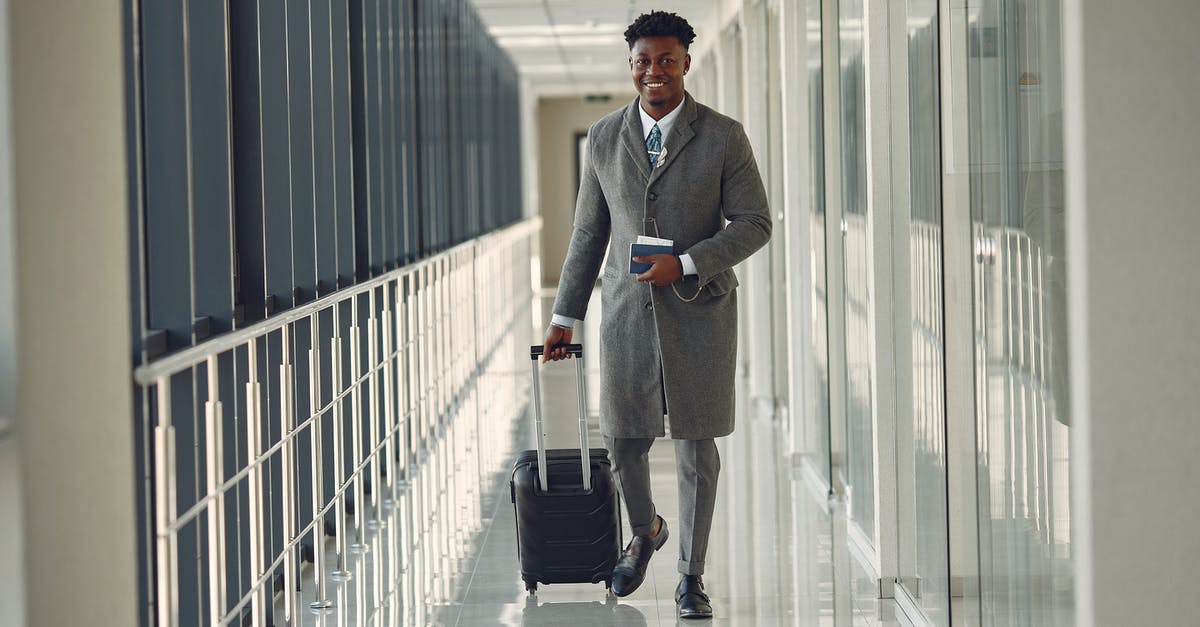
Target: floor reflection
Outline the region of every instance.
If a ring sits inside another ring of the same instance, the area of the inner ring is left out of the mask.
[[[526,594],[519,576],[514,519],[508,484],[511,460],[532,441],[532,420],[523,411],[528,395],[529,363],[515,358],[491,369],[477,399],[464,399],[459,418],[450,419],[401,487],[383,503],[378,526],[364,529],[366,551],[346,556],[350,580],[327,582],[333,608],[319,615],[308,609],[314,598],[311,569],[304,570],[304,596],[293,623],[285,623],[283,607],[275,606],[275,623],[326,627],[589,625],[873,626],[895,624],[891,602],[876,599],[877,584],[866,579],[847,546],[845,504],[828,501],[820,482],[781,449],[784,440],[772,418],[742,406],[735,435],[720,440],[723,474],[705,581],[716,611],[713,620],[677,620],[674,601],[676,548],[672,545],[653,560],[644,585],[632,595],[619,599],[609,596],[602,584],[543,585],[534,597]],[[549,446],[577,445],[574,364],[559,364],[542,370]],[[651,450],[653,489],[660,513],[677,527],[678,514],[673,451],[670,441],[661,440]],[[585,362],[594,396],[598,361],[592,356]],[[583,344],[597,346],[595,326],[586,325]],[[488,398],[484,388],[504,390],[505,397]],[[331,542],[327,564],[338,564]],[[593,444],[600,437],[592,416]],[[503,408],[505,401],[522,409]]]

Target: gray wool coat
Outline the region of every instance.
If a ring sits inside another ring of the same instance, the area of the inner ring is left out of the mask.
[[[667,414],[673,439],[703,439],[728,435],[734,428],[734,387],[737,335],[736,277],[732,268],[769,241],[771,227],[767,199],[749,141],[740,123],[700,104],[686,93],[683,108],[664,144],[667,154],[653,170],[648,161],[637,100],[595,122],[589,131],[586,156],[570,242],[553,312],[582,320],[608,245],[612,251],[603,270],[600,361],[601,365],[600,411],[602,432],[610,437],[640,438],[664,436],[663,414]],[[629,245],[641,234],[674,240],[674,254],[690,254],[700,276],[689,275],[672,286],[657,287],[637,281],[629,271]]]

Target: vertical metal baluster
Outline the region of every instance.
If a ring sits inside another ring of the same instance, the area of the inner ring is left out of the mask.
[[[416,274],[417,279],[415,289],[414,337],[415,363],[413,371],[414,390],[414,402],[416,426],[416,440],[414,444],[415,462],[419,465],[427,444],[427,428],[426,413],[427,391],[424,383],[428,375],[426,356],[426,321],[427,317],[425,305],[426,296],[425,281],[426,270],[423,266]]]
[[[449,260],[445,258],[439,265],[439,321],[438,334],[439,342],[438,353],[441,360],[441,367],[439,371],[439,410],[446,419],[452,418],[451,403],[451,387],[453,383],[452,369],[453,365],[453,354],[449,343],[450,325],[449,289],[450,285]]]
[[[225,596],[224,494],[221,488],[223,480],[223,449],[222,408],[219,398],[218,359],[217,355],[210,355],[207,360],[208,399],[205,404],[205,417],[207,449],[206,462],[208,495],[215,495],[208,505],[209,581],[209,616],[215,623],[224,614]]]
[[[284,543],[289,545],[295,538],[295,518],[296,484],[295,480],[293,431],[294,427],[294,371],[291,363],[290,326],[285,324],[281,329],[282,361],[279,368],[280,378],[280,421],[283,444],[281,451],[282,476],[283,482],[281,500]],[[285,546],[283,559],[284,579],[284,620],[291,624],[294,617],[296,580],[294,550]]]
[[[324,518],[321,512],[325,504],[323,489],[323,432],[322,425],[325,414],[321,413],[314,421],[310,429],[312,458],[311,463],[313,534],[313,575],[316,588],[316,597],[309,607],[314,610],[325,610],[333,607],[328,595],[325,568],[325,539]],[[319,311],[310,317],[311,338],[309,356],[309,373],[310,407],[314,415],[321,411],[321,391],[319,337]]]
[[[396,417],[396,477],[398,486],[408,485],[408,459],[407,450],[408,444],[406,415],[408,411],[407,399],[404,390],[408,368],[408,351],[404,329],[408,320],[408,315],[404,305],[404,291],[407,279],[396,280],[396,292],[395,315],[396,321],[394,343],[396,350],[396,370],[394,396],[396,403],[395,411]]]
[[[178,597],[176,547],[176,533],[168,530],[175,518],[175,463],[174,430],[171,424],[170,397],[170,381],[168,377],[160,377],[156,383],[158,403],[155,431],[155,489],[157,573],[158,598],[157,609],[159,627],[176,627],[178,623]]]
[[[431,425],[431,446],[436,448],[440,429],[442,425],[441,391],[440,387],[442,375],[440,368],[441,357],[440,318],[440,298],[439,263],[432,263],[429,270],[428,293],[427,343],[428,367],[429,379],[427,383],[429,403],[429,417]]]
[[[419,395],[417,384],[418,362],[418,354],[416,350],[417,332],[417,273],[413,272],[407,278],[407,289],[408,297],[405,307],[405,327],[406,375],[405,396],[406,446],[403,452],[406,478],[410,477],[409,472],[414,461],[414,456],[419,438],[417,429],[419,425],[416,406]]]
[[[456,381],[454,374],[456,363],[454,348],[450,340],[453,332],[453,310],[451,297],[452,293],[453,271],[451,261],[448,257],[443,263],[442,314],[441,337],[445,379],[442,387],[443,393],[442,406],[447,413],[448,418],[454,416],[452,408]]]
[[[352,315],[350,351],[351,357],[351,388],[352,409],[351,424],[352,436],[353,473],[351,477],[354,493],[354,520],[355,542],[349,546],[351,551],[363,553],[369,550],[364,538],[364,512],[365,506],[364,489],[359,468],[363,461],[361,420],[362,410],[361,386],[359,382],[361,375],[361,345],[360,328],[358,324],[358,295],[352,299]]]
[[[368,526],[373,529],[379,529],[382,524],[382,490],[380,468],[376,451],[380,441],[379,417],[379,400],[380,402],[378,369],[379,357],[378,343],[379,339],[379,322],[376,312],[377,308],[376,289],[372,288],[369,295],[368,338],[368,379],[370,395],[368,399],[370,405],[368,415],[370,421],[368,430],[370,458],[369,475],[372,488],[371,493],[371,502],[373,514]]]
[[[264,573],[264,557],[263,492],[261,472],[256,462],[261,453],[261,385],[257,380],[257,338],[251,338],[248,343],[248,380],[246,386],[247,461],[250,466],[247,476],[249,495],[248,517],[250,553],[250,569],[252,580],[257,581]],[[260,586],[252,592],[251,612],[253,627],[265,627],[266,611],[264,590]]]
[[[380,440],[379,427],[379,407],[378,346],[377,288],[371,288],[368,301],[369,309],[367,332],[368,344],[368,369],[369,395],[367,399],[369,403],[368,417],[370,422],[368,431],[369,453],[368,475],[371,487],[371,495],[372,517],[367,523],[369,529],[378,530],[382,528],[382,488],[377,448]],[[372,608],[378,608],[381,601],[382,569],[383,552],[376,551],[376,558],[372,560],[372,586],[370,602]],[[379,549],[382,536],[376,532],[374,539],[375,548]]]
[[[335,506],[334,510],[335,524],[335,543],[338,562],[330,575],[334,581],[346,582],[353,576],[349,568],[348,545],[348,531],[346,527],[345,486],[344,400],[339,398],[333,405],[334,452]],[[331,340],[331,387],[334,398],[341,397],[343,378],[342,374],[343,354],[342,339],[340,335],[340,303],[333,306],[333,336]],[[339,603],[337,607],[344,607],[346,603]],[[344,597],[339,595],[339,600],[344,601]]]
[[[390,282],[384,288],[384,304],[382,324],[383,334],[383,360],[384,434],[385,442],[384,449],[384,470],[386,477],[387,493],[386,506],[394,505],[395,493],[398,483],[394,443],[396,435],[395,431],[394,370],[394,318],[392,314],[393,301]]]

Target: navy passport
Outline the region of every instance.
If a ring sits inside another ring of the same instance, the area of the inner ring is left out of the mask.
[[[673,250],[671,245],[633,243],[630,247],[630,261],[629,272],[632,274],[640,274],[650,269],[652,264],[644,262],[635,262],[632,258],[647,256],[654,254],[673,254]]]

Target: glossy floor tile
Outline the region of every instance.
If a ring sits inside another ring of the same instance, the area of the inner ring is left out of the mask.
[[[461,472],[448,484],[432,481],[464,461],[447,446],[436,447],[380,511],[381,526],[363,530],[367,552],[347,554],[348,581],[328,581],[327,596],[333,607],[318,613],[309,607],[315,598],[311,566],[304,571],[305,591],[290,622],[278,596],[273,614],[276,624],[398,627],[412,625],[623,625],[872,626],[897,624],[893,602],[875,599],[875,587],[848,553],[842,504],[831,502],[780,447],[784,440],[771,418],[741,408],[736,434],[719,440],[723,470],[705,577],[716,615],[710,620],[677,620],[673,594],[678,580],[676,535],[652,561],[644,585],[628,597],[616,599],[601,584],[541,585],[535,596],[527,594],[520,579],[514,518],[508,483],[510,462],[521,449],[533,447],[532,417],[522,416],[506,431],[507,443],[486,468],[480,464],[476,486]],[[575,365],[569,362],[547,366],[542,372],[549,447],[578,446]],[[679,529],[673,448],[668,440],[659,440],[651,450],[653,491],[658,509],[673,529]],[[519,367],[503,375],[510,385],[528,387],[531,373]],[[589,352],[585,363],[590,390],[596,391],[598,359]],[[591,444],[600,445],[593,393],[589,396]],[[597,346],[593,324],[583,334],[585,346]],[[329,564],[338,564],[331,542],[326,554]]]

